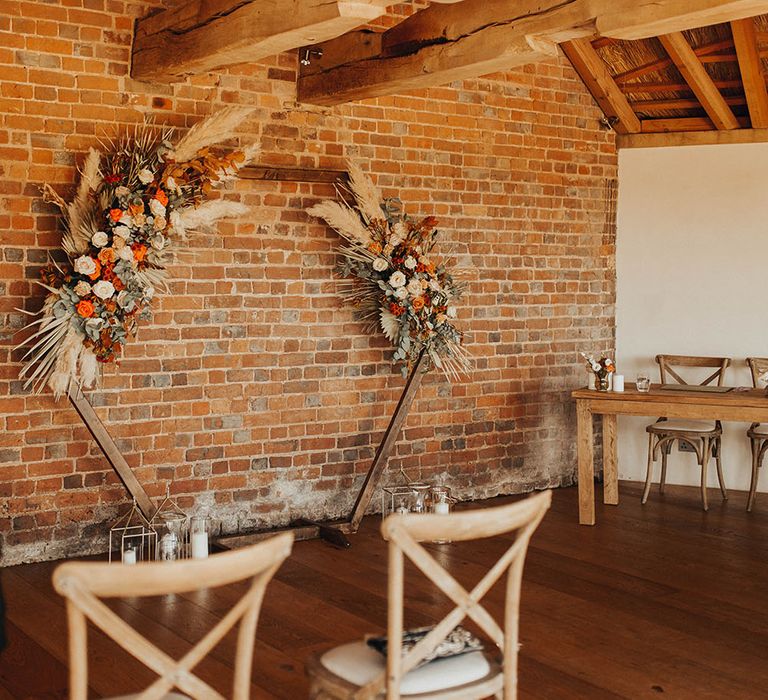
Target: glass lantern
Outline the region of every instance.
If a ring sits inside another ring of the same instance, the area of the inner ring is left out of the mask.
[[[120,557],[119,561],[127,565],[133,565],[142,561],[150,561],[155,559],[157,547],[157,534],[152,525],[139,510],[134,500],[130,511],[119,519],[110,530],[109,543],[109,561],[112,562],[118,551]]]
[[[168,493],[149,523],[157,534],[156,560],[171,561],[188,558],[190,554],[189,547],[189,525],[187,516],[171,498]]]
[[[392,486],[382,488],[382,519],[393,513],[422,513],[427,511],[427,498],[430,488],[429,484],[415,482],[404,485]]]

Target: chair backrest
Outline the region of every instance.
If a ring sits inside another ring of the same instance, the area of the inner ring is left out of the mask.
[[[750,357],[745,360],[750,369],[753,387],[758,388],[760,387],[759,381],[761,376],[768,372],[768,358],[762,358]]]
[[[512,504],[451,514],[391,515],[382,523],[382,533],[389,542],[387,673],[371,682],[364,690],[363,694],[379,692],[386,687],[388,700],[399,698],[400,683],[405,674],[431,653],[462,620],[469,616],[490,638],[504,655],[504,699],[516,698],[519,603],[524,560],[530,539],[551,503],[551,491],[546,491]],[[508,533],[517,533],[514,542],[469,592],[430,555],[420,542],[431,541],[463,541],[491,537]],[[404,592],[404,557],[410,559],[426,577],[454,603],[455,607],[420,641],[403,657],[402,649]],[[479,602],[505,572],[507,576],[503,627],[499,625]]]
[[[70,700],[86,700],[88,682],[87,659],[87,619],[91,621],[129,653],[159,675],[159,679],[136,697],[140,700],[158,700],[175,687],[195,699],[224,700],[223,696],[195,675],[191,671],[239,620],[233,691],[234,700],[245,700],[249,697],[252,660],[257,620],[266,585],[291,551],[294,533],[284,533],[249,547],[212,556],[204,560],[141,563],[134,566],[91,562],[71,562],[60,565],[54,572],[53,579],[55,590],[66,598],[69,632]],[[102,602],[99,598],[158,596],[221,586],[252,578],[251,585],[242,597],[212,629],[177,662],[150,642]]]
[[[696,384],[700,386],[706,386],[715,381],[717,386],[722,386],[726,369],[731,362],[730,358],[722,357],[713,357],[659,354],[655,357],[656,361],[659,365],[661,380],[662,384],[667,384],[667,375],[682,385]],[[680,368],[692,369],[701,368],[715,369],[702,381],[688,381],[677,373]]]

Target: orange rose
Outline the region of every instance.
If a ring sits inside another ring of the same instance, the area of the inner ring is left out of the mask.
[[[147,248],[145,245],[136,243],[131,246],[134,255],[135,261],[139,262],[143,261],[145,257],[147,252]]]
[[[115,276],[113,280],[112,281],[113,285],[117,291],[121,291],[126,288],[125,287],[125,286],[119,277]]]
[[[163,190],[160,189],[159,188],[155,194],[154,198],[158,201],[164,206],[167,206],[169,200],[166,194]]]
[[[89,276],[91,280],[95,280],[99,278],[101,271],[101,265],[98,259],[92,259],[94,260],[95,268],[94,272],[91,274]]]
[[[140,214],[143,214],[144,210],[144,203],[138,203],[129,205],[129,210],[132,216],[136,216]]]
[[[402,306],[393,302],[389,304],[389,309],[392,314],[396,316],[400,316],[404,314],[406,310],[405,307]]]
[[[103,248],[98,255],[98,259],[102,265],[106,265],[110,263],[114,263],[116,259],[115,251],[111,248]]]
[[[94,313],[94,308],[93,304],[89,301],[85,300],[81,300],[76,307],[77,312],[81,317],[86,318],[90,318]]]
[[[412,301],[412,305],[413,309],[417,311],[422,309],[425,305],[425,301],[423,297],[417,297]]]
[[[113,222],[118,222],[122,217],[124,213],[123,210],[115,208],[109,211],[109,215]]]
[[[382,246],[379,242],[373,241],[368,245],[368,250],[373,253],[377,255],[381,253],[382,251]]]

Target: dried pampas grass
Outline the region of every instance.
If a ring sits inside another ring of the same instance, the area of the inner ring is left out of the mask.
[[[102,180],[100,170],[101,153],[95,149],[90,148],[85,162],[80,172],[81,177],[75,198],[66,208],[66,216],[67,230],[62,239],[62,247],[72,259],[88,251],[91,233],[85,228],[92,210],[90,199],[92,193],[96,191],[101,184]]]
[[[334,201],[326,200],[315,205],[306,212],[315,217],[325,220],[327,224],[345,238],[355,243],[366,245],[370,243],[371,239],[370,232],[361,220],[360,216],[351,208],[343,204]]]
[[[372,219],[383,219],[384,217],[381,207],[382,198],[381,194],[370,179],[363,171],[357,163],[348,159],[347,164],[349,175],[349,189],[355,198],[360,214],[364,219],[367,225]]]
[[[240,203],[220,199],[206,202],[195,208],[187,208],[179,210],[179,218],[174,220],[174,229],[183,236],[189,230],[205,229],[211,226],[219,220],[225,218],[241,216],[249,212],[249,207]]]
[[[192,127],[176,146],[172,155],[174,160],[179,163],[186,162],[194,158],[201,149],[219,143],[232,137],[236,128],[254,111],[253,107],[230,106],[219,110],[201,122]]]

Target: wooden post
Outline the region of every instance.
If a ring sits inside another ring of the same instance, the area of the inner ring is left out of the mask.
[[[137,507],[148,520],[153,516],[155,509],[148,495],[139,482],[106,428],[98,417],[94,409],[81,390],[76,388],[69,390],[68,394],[70,401],[106,458],[115,471],[130,495],[136,502]]]
[[[421,382],[428,359],[428,354],[423,350],[411,372],[403,392],[387,429],[377,450],[354,507],[350,519],[350,531],[354,533],[358,530],[361,521],[370,502],[387,463],[392,450],[400,434],[401,429]]]

